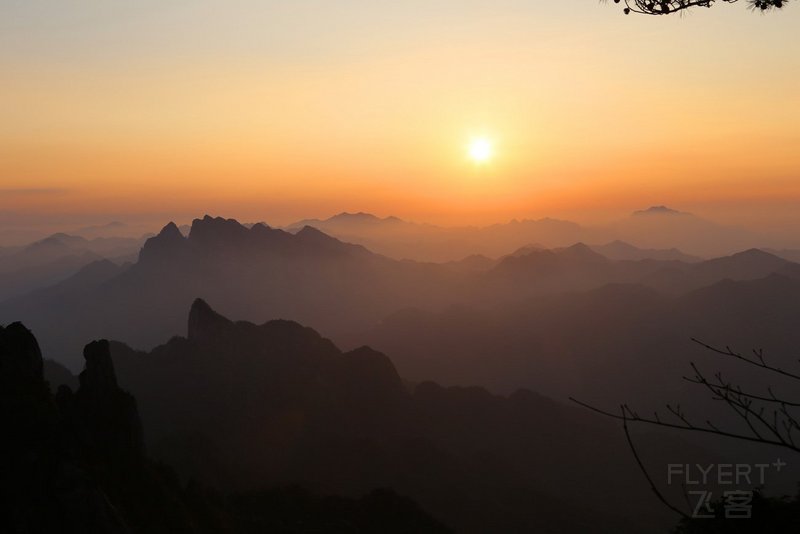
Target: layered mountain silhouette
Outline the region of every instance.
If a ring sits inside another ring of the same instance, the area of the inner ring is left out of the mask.
[[[734,379],[743,377],[690,342],[690,337],[746,350],[761,346],[783,366],[797,343],[794,325],[800,300],[800,265],[759,248],[704,260],[670,249],[642,249],[621,241],[595,247],[580,242],[548,248],[531,238],[493,258],[477,254],[439,264],[396,260],[306,226],[290,231],[207,216],[193,221],[188,233],[171,223],[143,244],[136,263],[124,264],[97,258],[61,282],[0,302],[0,323],[20,319],[33,328],[49,357],[76,370],[86,363],[91,388],[52,361],[39,365],[53,387],[63,385],[64,399],[93,397],[92,391],[130,391],[138,400],[142,433],[131,423],[134,403],[107,400],[121,426],[95,422],[101,437],[71,438],[90,462],[114,464],[92,441],[113,443],[114,457],[136,457],[153,479],[142,484],[167,484],[165,491],[188,506],[177,519],[164,516],[156,522],[194,520],[196,511],[238,522],[251,506],[277,511],[283,499],[312,509],[319,520],[368,521],[375,508],[392,503],[423,522],[426,516],[414,503],[457,531],[529,530],[625,532],[661,519],[650,495],[630,495],[626,487],[639,487],[639,478],[614,427],[520,387],[563,400],[569,394],[607,407],[635,399],[646,410],[684,399],[707,415],[718,413],[680,384],[690,361],[704,363]],[[71,428],[66,434],[81,437],[84,419],[109,417],[89,401],[72,417],[48,391],[57,426]],[[116,374],[92,363],[105,350],[103,344],[88,346],[85,360],[78,357],[87,340],[108,338]],[[223,506],[205,491],[189,491],[174,478],[193,478],[224,493]],[[356,214],[339,219],[354,227],[406,224]],[[654,213],[641,217],[688,220],[694,216]],[[177,475],[162,470],[146,456],[150,456],[175,468]],[[574,228],[556,221],[538,221],[537,227]],[[651,450],[687,451],[685,445],[661,446]],[[112,521],[136,522],[135,515],[126,512]],[[634,498],[635,512],[615,505]],[[239,317],[268,323],[234,322],[226,317]],[[42,251],[63,245],[42,242]],[[676,461],[656,455],[655,464]],[[287,485],[306,489],[286,493]]]
[[[229,313],[250,317],[283,317],[311,323],[328,332],[354,331],[399,307],[446,302],[456,287],[463,287],[462,278],[455,270],[445,266],[394,261],[372,253],[358,245],[347,244],[308,226],[295,234],[257,224],[247,228],[235,221],[208,217],[194,221],[188,237],[183,236],[175,224],[169,224],[156,236],[146,241],[135,264],[116,268],[106,264],[94,264],[64,282],[0,304],[0,319],[9,321],[20,318],[36,330],[44,347],[52,354],[65,353],[64,362],[76,366],[66,358],[79,350],[85,339],[107,335],[142,346],[151,346],[183,329],[183,312],[198,292],[207,295]]]
[[[797,265],[757,249],[709,261],[652,260],[613,260],[582,244],[553,249],[525,248],[495,261],[478,255],[459,262],[435,264],[393,260],[371,252],[363,246],[345,243],[309,226],[293,233],[255,223],[249,228],[233,220],[205,217],[194,221],[188,237],[174,224],[167,225],[158,235],[146,241],[135,265],[118,265],[106,260],[96,261],[62,282],[0,303],[0,320],[22,319],[39,333],[41,345],[56,359],[75,368],[80,364],[74,357],[87,339],[109,336],[139,347],[151,346],[183,330],[183,312],[197,294],[204,294],[227,314],[254,319],[265,317],[290,319],[313,325],[329,336],[354,347],[361,332],[374,328],[383,318],[408,307],[434,311],[453,305],[505,305],[536,296],[596,289],[607,284],[639,284],[656,289],[663,294],[677,296],[724,279],[740,280],[760,278],[774,272],[797,277]]]
[[[492,283],[494,292],[498,291],[498,282],[508,289],[515,286],[518,296],[525,296],[533,290],[551,293],[562,291],[586,290],[613,283],[639,284],[654,288],[666,294],[681,294],[726,279],[738,280],[757,279],[773,273],[782,273],[795,276],[798,272],[798,265],[758,249],[753,249],[729,256],[704,261],[656,260],[649,259],[613,261],[585,244],[579,243],[573,246],[556,249],[524,248],[502,259],[487,274]]]
[[[341,213],[327,219],[306,219],[285,227],[293,233],[308,225],[345,241],[360,244],[374,251],[392,258],[439,262],[454,261],[475,254],[497,258],[531,243],[540,243],[545,248],[565,247],[577,242],[594,243],[610,243],[621,241],[636,245],[640,251],[623,250],[619,245],[605,247],[611,259],[648,259],[694,261],[701,257],[714,257],[757,246],[771,246],[787,240],[709,221],[698,216],[662,205],[636,211],[627,217],[601,225],[584,225],[569,221],[549,218],[516,220],[487,226],[462,226],[448,227],[408,222],[392,216],[379,217],[369,213]]]
[[[437,262],[456,261],[471,255],[496,257],[534,241],[557,245],[578,241],[585,231],[577,224],[569,221],[546,218],[535,220],[513,220],[508,223],[479,227],[446,227],[408,222],[393,216],[383,218],[367,213],[342,213],[324,220],[314,219],[303,220],[288,226],[288,230],[294,232],[307,225],[318,229],[345,241],[361,244],[374,251],[396,259],[408,259]]]
[[[233,322],[214,311],[205,301],[196,299],[188,316],[188,337],[177,337],[149,352],[138,352],[116,342],[110,346],[121,385],[136,394],[146,424],[149,448],[155,456],[175,466],[179,472],[224,488],[249,489],[266,480],[356,496],[373,487],[390,487],[420,503],[422,507],[461,532],[514,531],[605,532],[639,531],[638,523],[659,522],[662,513],[650,497],[629,493],[640,476],[619,444],[617,428],[581,410],[566,407],[526,390],[502,398],[477,387],[444,388],[428,381],[414,385],[403,382],[388,357],[365,346],[345,353],[313,330],[290,321],[272,321],[259,325],[247,322]]]
[[[689,213],[681,212],[663,205],[656,206],[652,206],[648,208],[643,210],[639,210],[635,211],[632,215],[636,217],[645,216],[663,216],[690,215]]]
[[[141,424],[134,399],[117,386],[107,341],[88,344],[84,351],[86,366],[80,377],[80,385],[75,392],[63,385],[52,395],[44,379],[42,356],[35,338],[21,323],[15,323],[0,329],[0,420],[3,430],[0,477],[2,488],[0,530],[11,532],[125,532],[146,527],[154,527],[160,530],[187,527],[191,524],[179,488],[169,483],[169,479],[145,458]]]
[[[0,528],[3,532],[48,533],[92,532],[97,533],[163,532],[221,533],[273,532],[403,532],[446,533],[450,530],[419,508],[418,504],[389,490],[374,490],[361,498],[323,497],[299,488],[274,488],[226,495],[194,483],[183,485],[169,467],[149,460],[145,452],[141,420],[134,398],[118,386],[107,340],[91,342],[84,349],[85,366],[75,391],[63,384],[53,396],[44,377],[42,356],[35,338],[21,323],[0,327],[0,426],[4,433],[0,445]]]
[[[492,303],[455,306],[442,311],[407,309],[391,315],[359,339],[391,355],[401,372],[410,379],[433,379],[444,384],[480,383],[495,391],[509,392],[519,387],[530,387],[559,399],[574,396],[593,398],[608,406],[632,399],[639,399],[642,405],[656,409],[696,389],[682,380],[692,361],[724,371],[727,378],[748,379],[748,384],[761,378],[743,375],[740,366],[709,353],[689,340],[694,337],[718,346],[731,346],[744,353],[762,347],[775,365],[794,366],[798,335],[792,325],[800,309],[800,278],[783,274],[774,274],[750,280],[723,280],[674,297],[640,284],[612,284],[583,292],[547,295],[511,303]]]
[[[58,233],[23,247],[17,247],[0,254],[0,300],[24,294],[32,290],[52,285],[68,278],[90,263],[103,259],[109,259],[119,264],[134,260],[144,240],[129,238],[99,238],[88,240],[82,237]]]
[[[616,240],[602,245],[593,245],[591,248],[600,254],[612,260],[633,260],[631,261],[646,260],[679,261],[690,263],[701,261],[700,257],[689,255],[682,252],[678,248],[660,249],[642,249],[620,240]]]
[[[639,245],[644,248],[661,249],[679,248],[683,252],[702,257],[710,257],[729,254],[735,251],[758,246],[769,246],[772,241],[771,236],[755,233],[747,229],[715,223],[693,214],[673,209],[666,206],[653,206],[647,209],[636,211],[630,216],[612,223],[604,228],[604,237],[621,240]]]

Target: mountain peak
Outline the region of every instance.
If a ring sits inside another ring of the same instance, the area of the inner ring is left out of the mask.
[[[264,222],[259,222],[250,226],[250,230],[256,232],[262,232],[266,230],[271,230],[270,226]]]
[[[324,221],[326,223],[331,223],[347,225],[366,225],[375,226],[387,223],[391,224],[401,222],[400,218],[392,217],[381,218],[373,214],[365,212],[349,213],[351,212],[342,212]]]
[[[233,322],[213,310],[207,302],[198,297],[193,303],[190,310],[188,321],[188,340],[200,342],[213,340],[233,326]]]
[[[731,255],[709,260],[704,263],[709,264],[734,263],[743,264],[761,265],[768,266],[781,266],[790,262],[780,257],[757,248],[751,248]]]
[[[547,251],[546,247],[543,246],[537,243],[532,243],[517,249],[508,256],[513,257],[520,257],[528,255],[532,253]]]
[[[92,342],[84,347],[85,368],[79,375],[80,386],[82,390],[103,391],[116,390],[118,386],[113,364],[111,357],[109,343],[106,339]]]
[[[687,213],[678,211],[663,205],[658,205],[656,206],[652,206],[644,210],[638,210],[633,213],[634,216],[664,215],[687,215]]]
[[[379,220],[379,218],[371,213],[363,212],[349,213],[351,212],[343,212],[331,217],[332,220],[339,219],[351,219],[374,220]]]
[[[310,225],[306,225],[298,231],[295,235],[299,237],[308,238],[314,237],[316,238],[320,238],[324,236],[325,238],[332,239],[331,237],[315,227]]]
[[[633,245],[627,242],[622,240],[617,239],[610,242],[605,245],[605,247],[612,248],[620,250],[632,251],[636,251],[641,250]]]
[[[559,249],[557,251],[559,255],[567,258],[594,261],[606,261],[607,258],[582,242],[578,242],[571,246]]]
[[[312,226],[307,225],[295,234],[296,241],[304,251],[318,253],[332,253],[339,254],[366,250],[359,246],[349,244],[341,241]]]
[[[752,248],[736,253],[732,255],[732,257],[745,258],[757,258],[770,259],[781,260],[786,261],[781,258],[775,255],[758,248]]]
[[[140,252],[139,257],[140,261],[145,261],[153,259],[168,257],[182,248],[181,246],[185,243],[185,239],[180,230],[174,222],[171,222],[162,228],[159,234],[146,240]]]
[[[222,217],[213,217],[206,215],[201,219],[194,219],[192,223],[189,235],[189,240],[196,241],[218,243],[228,243],[234,240],[241,240],[247,237],[249,230],[235,219],[226,219]]]
[[[52,248],[68,248],[71,246],[85,246],[88,242],[85,238],[60,232],[51,235],[36,242],[32,243],[26,247],[29,250]]]
[[[183,238],[179,228],[174,222],[170,222],[164,226],[156,237],[160,237],[172,239],[177,238]]]
[[[41,351],[35,337],[22,323],[16,322],[4,327],[0,324],[0,391],[12,391],[32,387],[43,380],[43,363]]]

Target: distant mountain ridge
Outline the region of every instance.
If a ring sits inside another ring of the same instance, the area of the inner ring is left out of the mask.
[[[633,216],[665,215],[669,216],[678,215],[690,215],[689,213],[681,212],[667,207],[663,205],[659,205],[657,206],[652,206],[646,209],[633,212]]]
[[[583,229],[575,223],[551,218],[512,220],[507,223],[480,227],[473,226],[449,227],[409,222],[394,216],[380,217],[365,212],[351,213],[344,212],[325,219],[309,219],[288,225],[287,230],[296,231],[303,226],[310,225],[324,232],[349,242],[361,244],[374,251],[396,259],[408,259],[438,262],[457,261],[464,257],[477,254],[492,257],[496,257],[534,241],[543,241],[551,243],[577,240]]]
[[[362,212],[353,213],[343,212],[325,219],[306,219],[291,224],[286,227],[287,230],[294,231],[301,229],[306,226],[310,226],[321,229],[334,225],[374,225],[389,224],[393,225],[400,224],[412,224],[394,216],[389,216],[382,218],[376,216],[370,213]]]
[[[591,248],[597,252],[613,260],[644,260],[648,259],[670,261],[681,261],[689,263],[701,261],[702,258],[684,253],[677,248],[661,249],[643,249],[620,240],[616,240],[603,245],[592,245]]]
[[[409,222],[393,216],[381,217],[365,212],[352,213],[344,212],[325,219],[308,219],[291,224],[285,228],[293,233],[306,224],[345,241],[361,244],[374,251],[396,259],[409,259],[438,262],[453,261],[475,254],[496,258],[530,243],[540,243],[548,249],[568,246],[576,242],[603,243],[626,241],[648,252],[622,258],[623,251],[617,250],[619,256],[612,259],[678,259],[692,262],[698,257],[716,256],[758,246],[771,246],[772,242],[767,236],[754,234],[743,229],[717,224],[692,214],[661,205],[657,205],[631,213],[627,218],[600,225],[584,225],[569,221],[550,218],[512,220],[508,222],[483,226],[459,226],[449,227]],[[679,249],[671,253],[665,251]]]
[[[216,218],[207,215],[200,219],[195,219],[186,238],[174,223],[169,223],[154,238],[148,239],[140,253],[140,262],[159,261],[171,258],[182,258],[186,255],[222,253],[226,250],[249,254],[298,255],[313,253],[320,253],[336,255],[366,255],[370,253],[361,246],[344,243],[309,226],[304,227],[294,234],[278,229],[273,229],[263,223],[256,223],[249,228],[232,219]]]
[[[110,260],[120,264],[134,259],[144,240],[129,238],[102,238],[88,239],[78,236],[61,233],[57,233],[22,247],[17,247],[0,256],[0,301],[60,282],[77,273],[80,269],[93,262],[103,259]]]
[[[332,337],[351,339],[389,315],[404,308],[438,309],[458,303],[485,302],[511,302],[544,294],[589,290],[611,283],[639,283],[674,296],[726,278],[739,279],[757,278],[776,271],[793,276],[798,266],[769,254],[753,252],[712,261],[690,263],[677,260],[612,260],[598,253],[595,248],[580,243],[562,248],[520,251],[497,261],[475,255],[467,262],[437,264],[395,260],[373,253],[363,246],[346,243],[310,226],[293,233],[256,223],[249,228],[232,219],[207,216],[194,220],[187,237],[172,222],[143,244],[137,263],[119,266],[109,262],[96,262],[58,284],[0,303],[0,320],[21,318],[37,330],[49,353],[75,354],[85,339],[106,335],[141,346],[151,346],[181,329],[180,312],[200,290],[219,303],[225,313],[248,317],[261,316],[291,319],[313,324]]]

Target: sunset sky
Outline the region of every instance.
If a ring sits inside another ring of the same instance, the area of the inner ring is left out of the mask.
[[[370,0],[214,1],[5,0],[0,10],[0,211],[10,220],[58,219],[85,220],[189,218],[207,212],[275,224],[357,210],[444,224],[485,223],[525,217],[606,218],[658,203],[726,219],[746,211],[749,218],[769,225],[791,220],[800,203],[800,5],[790,4],[780,14],[752,14],[743,3],[696,10],[683,17],[624,16],[617,5],[590,0],[411,0],[392,2]],[[496,154],[481,166],[468,159],[468,142],[479,135],[491,140]]]

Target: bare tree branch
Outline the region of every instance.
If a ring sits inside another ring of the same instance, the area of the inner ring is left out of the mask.
[[[625,6],[624,11],[625,14],[633,13],[649,15],[667,15],[679,12],[683,12],[688,9],[696,7],[712,7],[717,0],[613,0],[618,4],[622,2]],[[784,7],[789,0],[746,0],[749,7],[754,10],[763,11]],[[739,0],[718,0],[725,3],[734,3]]]
[[[667,428],[711,434],[734,439],[777,446],[790,449],[796,452],[800,452],[800,448],[793,444],[768,438],[758,437],[720,429],[713,426],[707,428],[683,422],[683,424],[673,423],[661,420],[657,418],[653,419],[636,416],[626,416],[626,420],[634,422],[649,424]],[[569,400],[583,407],[607,417],[619,420],[625,420],[622,416],[612,413],[603,410],[578,400],[573,397],[569,397]],[[623,405],[630,415],[632,412],[627,405]]]
[[[744,356],[735,352],[729,347],[722,349],[712,346],[695,338],[691,338],[692,341],[709,350],[720,355],[729,356],[760,368],[777,373],[783,376],[797,380],[800,380],[800,375],[795,374],[767,364],[764,358],[762,350],[754,350],[755,360]]]
[[[625,405],[620,407],[623,421],[623,427],[627,441],[634,457],[641,471],[650,485],[651,489],[660,501],[666,506],[684,518],[688,519],[690,517],[678,508],[670,503],[663,495],[657,487],[646,468],[640,457],[631,437],[628,427]]]

